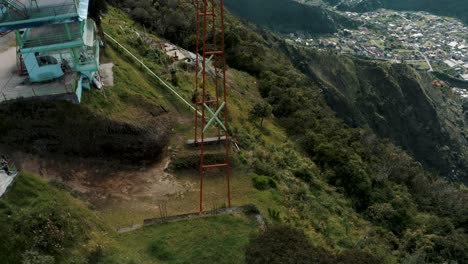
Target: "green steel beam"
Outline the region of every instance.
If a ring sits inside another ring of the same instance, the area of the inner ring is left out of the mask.
[[[18,47],[22,47],[23,45],[23,43],[21,35],[18,29],[17,31],[16,29],[15,33],[16,39],[16,43]]]
[[[81,40],[77,40],[79,41],[75,41],[57,44],[48,45],[35,47],[29,48],[25,48],[21,49],[22,54],[23,53],[42,52],[44,52],[58,50],[75,48],[79,47],[84,46],[84,42]]]
[[[51,16],[42,17],[38,18],[33,18],[21,20],[12,21],[1,23],[0,24],[1,27],[16,27],[15,29],[20,28],[22,28],[17,26],[19,26],[23,24],[40,23],[48,22],[49,24],[53,24],[57,23],[53,21],[65,21],[78,18],[76,12],[75,14],[71,14],[60,15],[52,16],[54,18],[52,19],[51,20]]]
[[[209,64],[213,58],[214,56],[215,55],[211,55],[206,62],[206,64]],[[203,71],[203,69],[200,69],[199,73],[198,71],[198,76],[200,76]]]
[[[71,40],[72,38],[72,37],[69,25],[68,23],[65,23],[65,27],[68,39]]]
[[[74,65],[76,68],[78,64],[79,66],[79,60],[78,53],[76,49],[77,48],[73,48],[72,50],[73,54]]]
[[[223,102],[216,112],[214,114],[213,111],[205,104],[203,104],[203,105],[208,112],[213,116],[205,126],[203,130],[204,133],[212,124],[215,120],[226,132],[226,128],[222,121],[218,118],[218,116],[222,109],[225,107],[226,103],[227,102]]]

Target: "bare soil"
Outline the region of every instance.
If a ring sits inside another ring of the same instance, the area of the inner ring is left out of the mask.
[[[147,167],[123,168],[115,168],[114,164],[100,164],[91,160],[83,159],[68,160],[66,159],[54,159],[44,158],[34,155],[21,152],[16,152],[11,156],[22,170],[36,174],[47,180],[55,180],[63,183],[73,191],[90,202],[99,209],[108,209],[116,206],[120,207],[127,206],[136,206],[142,209],[153,208],[158,204],[174,197],[183,197],[185,193],[198,190],[195,182],[187,179],[181,180],[170,174],[165,171],[170,161],[169,155],[165,155],[160,161]]]

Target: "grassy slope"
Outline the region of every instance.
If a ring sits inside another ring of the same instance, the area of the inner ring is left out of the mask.
[[[87,251],[93,248],[92,243],[86,242],[97,239],[109,231],[94,212],[90,211],[84,203],[74,198],[65,192],[52,186],[43,180],[31,174],[24,173],[19,175],[15,183],[8,193],[0,201],[0,232],[2,236],[2,242],[0,248],[2,263],[20,263],[20,254],[32,248],[40,252],[47,251],[43,248],[49,248],[48,244],[54,244],[58,246],[50,246],[55,253],[58,261],[66,261],[65,256],[83,260]],[[62,239],[53,228],[49,228],[44,223],[48,221],[43,219],[49,219],[57,228],[65,233],[66,238]]]
[[[234,204],[256,203],[269,223],[284,222],[303,227],[316,245],[339,250],[351,241],[355,242],[364,241],[367,234],[372,228],[351,209],[349,202],[317,178],[314,193],[307,194],[308,208],[313,219],[305,218],[296,212],[298,204],[286,204],[285,198],[294,196],[298,192],[307,191],[307,185],[295,178],[290,171],[291,167],[305,166],[314,167],[315,165],[296,151],[284,132],[273,122],[266,120],[262,130],[248,121],[248,111],[254,103],[262,100],[255,87],[255,79],[232,69],[230,76],[232,83],[231,111],[234,129],[240,138],[239,143],[242,148],[255,142],[255,147],[239,153],[237,166],[234,170],[233,188]],[[98,245],[102,247],[104,258],[110,262],[129,263],[150,263],[155,261],[150,254],[145,252],[152,239],[148,238],[141,240],[141,235],[130,234],[124,235],[117,235],[107,227],[109,223],[114,227],[121,223],[118,219],[123,218],[137,222],[141,220],[139,216],[123,215],[107,212],[91,212],[79,201],[32,176],[22,179],[32,182],[27,190],[23,190],[21,180],[12,190],[8,197],[24,196],[28,201],[32,192],[37,192],[39,196],[48,196],[47,200],[36,200],[40,204],[48,204],[53,197],[64,205],[81,207],[77,218],[89,223],[90,233],[86,244],[68,245],[67,252],[74,252],[77,262],[84,259],[87,254]],[[219,258],[218,252],[224,252],[236,259],[241,259],[243,248],[250,234],[257,232],[255,225],[249,219],[233,217],[222,217],[214,219],[175,223],[142,230],[135,234],[146,234],[154,239],[167,238],[168,250],[174,257],[173,262],[183,261],[196,256],[200,256],[200,261]],[[143,117],[150,114],[138,105],[141,99],[151,105],[162,105],[182,118],[189,118],[193,115],[185,109],[179,107],[179,103],[149,76],[139,72],[139,67],[131,64],[126,56],[117,56],[117,51],[113,47],[105,51],[108,58],[116,64],[115,73],[116,86],[108,89],[104,95],[95,91],[85,92],[83,106],[96,114],[116,120],[132,122],[137,117]],[[257,162],[262,155],[266,157],[273,153],[275,162],[282,163],[286,161],[288,165],[278,172],[276,179],[280,182],[279,188],[263,191],[254,190],[251,183],[251,177],[262,172],[252,172],[253,162]],[[174,213],[186,212],[186,204],[196,204],[198,198],[196,194],[182,201],[176,201],[175,205],[180,205]],[[187,229],[192,230],[191,237],[210,238],[205,244],[197,240],[186,241],[186,232],[178,232]],[[156,63],[148,60],[148,64],[160,74],[169,78],[169,73]],[[181,85],[190,85],[191,74],[180,72]],[[370,240],[361,247],[378,254],[381,248],[376,248]],[[110,17],[118,17],[126,23],[130,23],[123,13],[111,10]],[[174,134],[191,134],[190,126],[183,125]],[[280,211],[280,219],[270,217],[268,210]],[[179,88],[186,98],[190,99],[190,89]],[[10,252],[17,260],[23,250],[18,249]],[[131,41],[131,35],[122,34],[120,41]],[[32,206],[31,202],[14,205],[26,209]],[[119,26],[107,26],[110,32]],[[222,183],[214,181],[212,187]],[[206,249],[204,254],[198,255],[202,249]],[[107,236],[100,230],[108,231]],[[324,227],[327,222],[326,230],[319,229]]]
[[[248,242],[250,236],[257,232],[257,223],[252,219],[241,216],[233,216],[228,215],[222,216],[168,223],[149,227],[130,233],[120,235],[115,239],[119,245],[115,255],[109,259],[120,260],[126,259],[133,260],[133,263],[157,263],[161,262],[168,263],[243,263],[244,256],[243,251]]]
[[[248,241],[248,237],[258,231],[255,220],[241,216],[220,216],[165,224],[145,228],[132,233],[119,235],[106,224],[100,216],[100,212],[92,211],[81,201],[72,197],[63,190],[57,188],[33,175],[25,173],[19,176],[15,184],[0,202],[0,219],[2,238],[0,246],[0,260],[4,263],[19,263],[23,252],[32,249],[47,256],[44,244],[35,244],[31,241],[45,241],[44,237],[61,245],[60,249],[55,250],[51,255],[55,256],[58,263],[87,263],[93,251],[98,248],[102,249],[99,259],[105,263],[159,263],[161,256],[157,254],[167,244],[165,251],[170,258],[168,263],[225,263],[220,260],[236,259],[242,263],[243,249]],[[48,237],[48,227],[38,224],[44,216],[53,219],[50,215],[51,207],[61,208],[59,218],[64,220],[63,225],[57,225],[68,235],[74,236],[62,241],[52,232]],[[11,232],[16,233],[10,237],[5,236]],[[155,244],[161,245],[157,248],[149,246]],[[27,229],[32,225],[35,229]]]

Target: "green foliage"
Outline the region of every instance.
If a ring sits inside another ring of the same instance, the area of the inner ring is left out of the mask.
[[[268,213],[270,217],[271,218],[276,221],[280,221],[281,219],[280,215],[280,211],[276,209],[268,208]]]
[[[264,176],[254,176],[252,179],[253,184],[256,189],[261,190],[266,190],[271,188],[275,188],[277,187],[277,183],[270,177]]]
[[[89,16],[95,20],[100,20],[99,18],[102,14],[107,12],[108,11],[108,7],[106,1],[104,0],[90,0],[88,12],[89,12]]]
[[[307,230],[320,244],[335,249],[350,249],[359,246],[395,261],[420,252],[423,259],[430,255],[425,245],[432,243],[431,237],[435,232],[441,241],[433,252],[450,252],[441,256],[447,260],[463,261],[463,257],[450,241],[458,229],[464,230],[467,225],[466,192],[458,190],[446,182],[436,180],[413,159],[400,149],[388,142],[380,140],[374,133],[364,129],[355,128],[365,118],[378,121],[380,117],[373,114],[385,110],[386,120],[423,127],[416,123],[395,119],[396,111],[378,104],[395,103],[387,99],[391,91],[399,95],[401,90],[385,88],[394,87],[394,83],[403,82],[408,87],[401,92],[417,91],[418,84],[414,79],[415,72],[405,66],[393,66],[389,69],[385,66],[359,61],[346,57],[295,48],[266,31],[249,27],[228,15],[226,21],[226,35],[229,39],[226,54],[229,66],[257,77],[257,87],[267,103],[271,106],[276,123],[283,127],[291,140],[297,142],[306,156],[290,154],[292,147],[277,148],[261,132],[253,132],[244,127],[236,132],[242,146],[249,150],[242,153],[242,158],[257,175],[269,176],[286,188],[281,193],[286,199],[275,201],[288,209],[288,213],[281,213],[281,221],[293,223]],[[133,16],[150,30],[185,48],[193,50],[195,42],[194,38],[193,5],[188,1],[137,1],[125,1],[120,4],[131,11]],[[429,120],[421,123],[432,123],[427,117],[433,113],[426,102],[417,100],[424,110],[413,107],[411,120]],[[360,114],[354,115],[356,109],[329,91],[330,85],[341,89],[346,98],[357,101],[363,106]],[[356,92],[374,91],[374,87],[380,88],[382,100],[376,100],[371,93],[368,98],[359,98]],[[426,214],[448,220],[431,226],[418,217]],[[422,146],[434,146],[436,140],[419,139],[415,142]],[[352,253],[353,258],[364,261],[373,258]],[[331,104],[337,111],[344,120],[340,120],[327,105]],[[426,151],[421,157],[443,157]],[[181,162],[189,165],[184,167],[196,167],[197,162]],[[466,235],[458,234],[460,241],[467,241]],[[381,127],[381,132],[398,127]],[[372,224],[359,222],[367,217]],[[178,21],[170,22],[176,17],[187,17]],[[384,212],[385,206],[391,206],[389,212]],[[440,164],[447,164],[445,159],[439,159]],[[434,138],[446,138],[440,134]]]
[[[130,259],[135,261],[135,263],[171,263],[175,264],[186,263],[202,264],[207,263],[226,263],[224,264],[244,263],[244,250],[249,241],[248,240],[249,236],[256,234],[258,229],[258,224],[254,218],[246,217],[239,215],[221,215],[212,217],[199,218],[156,225],[148,226],[135,231],[119,235],[116,240],[119,246],[115,251],[112,258],[109,259],[108,263],[127,263],[126,261]]]
[[[304,263],[329,264],[333,263],[344,264],[373,264],[381,262],[381,260],[369,253],[357,250],[349,250],[335,256],[323,248],[312,246],[309,240],[302,231],[288,226],[274,226],[269,228],[257,237],[253,237],[246,249],[246,264],[259,263],[296,263]]]
[[[170,69],[171,77],[171,83],[176,86],[180,85],[179,84],[179,80],[177,74],[177,69],[173,67],[173,68]]]
[[[159,240],[154,240],[149,244],[148,249],[149,254],[154,258],[158,260],[164,261],[168,261],[172,259],[174,257],[172,252],[168,250],[168,246],[165,241]]]
[[[97,247],[90,251],[87,255],[87,263],[90,264],[97,264],[102,263],[103,258],[104,260],[104,255],[103,250],[101,246],[97,246]]]
[[[404,208],[398,209],[394,209],[391,204],[385,203],[379,203],[371,205],[367,209],[365,213],[364,211],[365,216],[371,221],[376,224],[381,225],[390,230],[396,234],[401,234],[405,230],[412,224],[412,220],[410,215]]]
[[[72,257],[71,250],[78,248],[89,239],[90,232],[96,225],[90,221],[95,220],[86,209],[79,205],[69,196],[31,175],[23,173],[19,176],[11,190],[0,201],[0,234],[2,234],[2,241],[0,245],[0,252],[2,252],[2,263],[23,263],[55,263],[54,259],[59,262],[63,257]]]
[[[382,262],[376,257],[366,252],[355,250],[350,250],[344,252],[337,256],[335,264],[374,264]]]
[[[249,114],[249,118],[253,121],[260,119],[260,127],[263,127],[263,122],[264,118],[267,118],[271,116],[272,112],[272,108],[269,104],[265,102],[261,102],[254,105],[252,109],[250,110]]]
[[[44,255],[36,251],[33,251],[29,250],[22,254],[22,264],[54,264],[55,262],[54,256]]]
[[[265,263],[276,264],[299,263],[316,263],[320,264],[324,263],[333,263],[331,254],[322,249],[313,247],[302,231],[286,226],[275,226],[269,228],[257,237],[252,238],[246,249],[246,264],[261,264]]]

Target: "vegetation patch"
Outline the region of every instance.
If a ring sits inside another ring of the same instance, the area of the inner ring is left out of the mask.
[[[277,182],[270,177],[264,176],[254,176],[252,179],[253,184],[256,189],[261,190],[266,190],[272,188],[276,188],[277,186]]]

